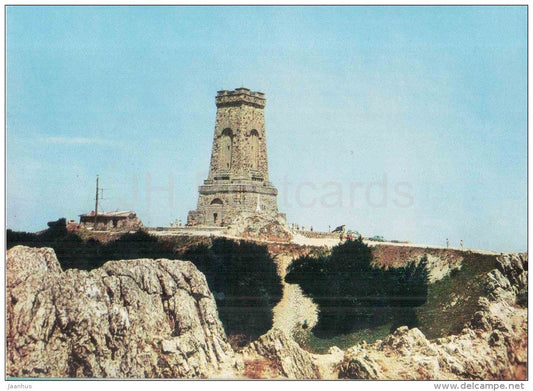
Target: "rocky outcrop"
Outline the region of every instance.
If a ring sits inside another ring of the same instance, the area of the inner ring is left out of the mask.
[[[362,343],[347,350],[339,367],[339,378],[364,379],[425,379],[440,380],[461,379],[482,380],[525,379],[527,367],[527,309],[519,307],[516,303],[517,295],[527,289],[527,255],[523,254],[501,255],[496,259],[497,268],[487,273],[484,278],[486,297],[479,297],[478,308],[471,320],[459,334],[433,340],[428,340],[421,331],[416,328],[401,327],[382,341],[378,341],[369,345]]]
[[[292,239],[292,235],[287,225],[284,215],[276,213],[271,213],[263,212],[257,213],[243,212],[236,218],[228,230],[228,234],[248,239],[257,240],[262,240],[280,242],[288,242]]]
[[[497,268],[509,281],[509,286],[510,290],[516,297],[519,301],[524,299],[527,303],[527,287],[528,265],[528,261],[527,254],[503,254],[497,258]],[[508,298],[512,301],[512,297]]]
[[[294,340],[290,338],[282,331],[278,329],[273,329],[244,348],[242,352],[245,363],[255,360],[268,360],[270,369],[274,368],[278,370],[277,376],[293,379],[319,379],[319,372],[309,353],[303,350]]]
[[[191,262],[145,259],[108,262],[101,267],[90,272],[73,269],[63,272],[52,249],[17,246],[8,251],[6,264],[7,290],[7,377],[30,377],[183,378],[222,377],[232,372],[236,360],[218,317],[215,301],[203,276]]]

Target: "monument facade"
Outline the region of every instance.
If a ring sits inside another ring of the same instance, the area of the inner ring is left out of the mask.
[[[197,209],[189,212],[187,223],[190,226],[200,225],[205,226],[228,226],[242,213],[255,213],[259,215],[278,215],[277,198],[278,191],[269,180],[264,110],[266,102],[264,94],[260,92],[253,92],[246,88],[239,88],[233,91],[219,90],[216,97],[217,112],[211,157],[208,177],[200,188]]]

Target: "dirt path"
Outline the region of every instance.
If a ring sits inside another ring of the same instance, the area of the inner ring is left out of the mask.
[[[281,301],[274,307],[273,312],[274,316],[273,321],[273,326],[284,331],[290,336],[294,328],[299,327],[305,322],[309,327],[313,327],[317,321],[317,306],[308,298],[304,296],[299,286],[295,284],[286,284],[284,280],[286,268],[292,260],[292,257],[287,255],[281,255],[276,258],[279,273],[282,279],[283,291],[283,295]]]

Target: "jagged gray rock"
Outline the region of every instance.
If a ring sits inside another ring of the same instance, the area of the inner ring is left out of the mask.
[[[73,269],[63,272],[52,249],[18,246],[8,250],[6,263],[7,283],[7,377],[36,377],[177,378],[216,377],[231,370],[236,361],[218,317],[215,301],[203,276],[191,262],[147,259],[108,262],[101,267],[90,272]]]
[[[500,272],[507,277],[510,283],[510,289],[518,298],[527,300],[528,255],[521,253],[519,254],[503,254],[497,258],[497,267]]]
[[[292,379],[319,379],[319,372],[309,353],[305,351],[292,339],[287,336],[282,330],[274,328],[257,340],[246,346],[242,351],[245,361],[259,357],[269,360],[277,365],[275,365],[280,371],[282,376]]]
[[[340,366],[339,371],[339,378],[343,379],[347,378],[354,379],[361,379],[374,380],[378,379],[379,375],[378,371],[379,367],[377,363],[371,359],[368,355],[358,355],[355,351],[351,351],[352,354],[348,353],[349,360],[347,360]]]

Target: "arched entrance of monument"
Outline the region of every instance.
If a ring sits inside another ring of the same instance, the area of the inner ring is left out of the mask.
[[[223,211],[224,205],[223,201],[219,198],[216,198],[211,201],[209,208],[209,211],[207,215],[208,221],[211,224],[215,226],[219,226],[222,224],[223,220]]]

